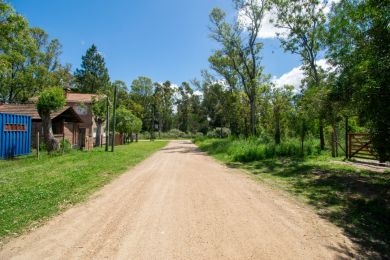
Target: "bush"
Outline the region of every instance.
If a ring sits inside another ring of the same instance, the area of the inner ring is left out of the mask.
[[[254,138],[246,139],[231,139],[221,139],[207,140],[205,141],[206,145],[201,145],[205,150],[212,154],[225,153],[234,161],[243,162],[248,162],[279,157],[302,157],[301,144],[298,139],[292,139],[285,141],[278,145],[271,143],[263,143],[261,139]],[[321,154],[318,144],[313,140],[309,140],[304,143],[303,155],[305,156]],[[195,139],[195,142],[201,142],[205,139]]]
[[[197,133],[193,134],[192,138],[196,138],[194,139],[199,138],[204,138],[204,134],[200,132],[195,132]]]
[[[42,151],[46,151],[46,144],[43,142],[39,144],[39,150]]]
[[[178,129],[172,129],[167,132],[162,132],[160,136],[160,138],[158,132],[156,132],[154,133],[156,138],[167,139],[177,139],[182,138],[191,139],[205,136],[201,132],[191,133],[186,133]],[[150,133],[145,131],[145,132],[139,134],[139,139],[150,139]]]
[[[70,140],[65,139],[63,140],[61,140],[60,143],[60,151],[69,152],[72,150],[72,146],[70,142],[68,141]]]
[[[212,130],[207,133],[207,137],[212,138],[226,138],[230,136],[231,134],[231,132],[229,128],[224,128],[225,127],[221,128],[216,128]]]
[[[138,134],[138,139],[141,140],[145,140],[150,139],[150,133],[146,131]]]
[[[165,135],[165,138],[183,138],[185,137],[185,133],[178,129],[170,129],[172,130],[167,131],[169,132],[163,133],[162,137],[164,138]]]

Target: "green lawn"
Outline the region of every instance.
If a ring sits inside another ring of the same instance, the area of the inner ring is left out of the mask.
[[[0,161],[0,238],[16,235],[52,216],[74,204],[84,200],[91,194],[120,174],[124,172],[167,144],[167,142],[161,141],[157,142],[141,142],[115,147],[115,153],[105,152],[101,147],[89,152],[73,151],[62,156],[49,156],[43,153],[39,161],[34,157],[21,158],[10,161]]]
[[[350,166],[339,165],[329,162],[330,158],[324,155],[320,156],[307,157],[303,159],[281,158],[259,160],[244,163],[234,160],[234,155],[226,151],[230,148],[226,141],[208,139],[196,142],[199,147],[217,159],[222,161],[231,167],[246,169],[257,180],[287,191],[315,208],[319,215],[329,220],[339,226],[357,243],[362,246],[362,253],[369,252],[374,255],[378,254],[386,257],[390,257],[390,174],[371,172],[357,169]]]

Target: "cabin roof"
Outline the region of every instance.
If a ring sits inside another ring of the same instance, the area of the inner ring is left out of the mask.
[[[35,104],[0,104],[0,113],[5,113],[31,116],[32,120],[39,121],[41,120],[41,117],[40,117]],[[54,120],[58,120],[63,119],[67,122],[81,123],[83,121],[73,108],[69,106],[64,106],[64,107],[57,111],[51,113],[51,119]]]

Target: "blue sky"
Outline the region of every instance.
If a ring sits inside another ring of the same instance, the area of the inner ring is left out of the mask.
[[[10,0],[11,4],[17,11],[27,18],[31,26],[41,27],[53,38],[58,38],[63,46],[62,63],[71,63],[74,70],[80,66],[82,56],[91,44],[96,44],[99,50],[104,56],[112,80],[123,80],[128,84],[139,75],[147,76],[158,82],[169,80],[176,84],[196,78],[200,78],[200,70],[209,68],[208,59],[213,50],[218,47],[209,36],[209,20],[208,15],[213,7],[220,7],[233,16],[232,2],[228,0],[129,0],[65,0],[61,1],[45,0],[34,1],[18,0]],[[299,58],[283,51],[279,46],[279,40],[269,37],[264,39],[263,60],[265,71],[282,81],[291,80],[299,71],[298,67],[300,63]]]

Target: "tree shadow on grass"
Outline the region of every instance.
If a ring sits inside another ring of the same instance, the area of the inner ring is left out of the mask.
[[[364,171],[357,171],[331,167],[327,166],[306,164],[299,160],[284,161],[280,160],[267,160],[259,162],[255,162],[244,166],[257,175],[262,174],[282,181],[287,184],[288,190],[305,198],[308,202],[316,208],[321,216],[342,227],[352,240],[361,246],[362,252],[367,257],[381,256],[385,258],[390,257],[390,175],[385,173],[379,173]]]

